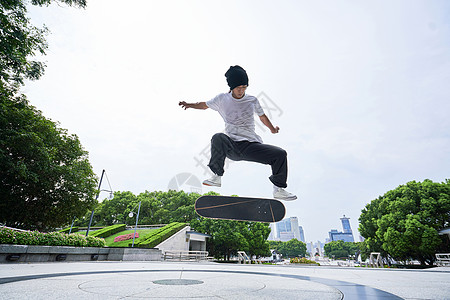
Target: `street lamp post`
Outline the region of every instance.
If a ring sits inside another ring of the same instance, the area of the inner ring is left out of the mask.
[[[75,216],[72,221],[71,226],[69,232],[69,234],[71,234],[73,227],[74,222],[76,218]]]
[[[99,184],[98,189],[98,191],[95,199],[97,203],[97,201],[101,191],[106,191],[110,192],[110,199],[112,195],[112,190],[107,190],[101,190],[101,183],[102,185],[103,176],[106,175],[107,177],[105,170],[103,169]],[[86,234],[86,236],[88,236],[90,229],[93,218],[94,212],[94,208],[91,213],[90,220]],[[109,180],[108,179],[108,184],[109,184]],[[110,187],[110,189],[111,189],[111,186],[109,185]]]
[[[133,237],[132,247],[134,247],[135,238],[137,229],[138,222],[140,210],[141,205],[141,201],[140,200],[139,205],[136,219],[135,228],[135,229]],[[136,206],[135,206],[129,214],[130,219],[132,217],[133,217],[134,212],[132,211],[134,210]]]

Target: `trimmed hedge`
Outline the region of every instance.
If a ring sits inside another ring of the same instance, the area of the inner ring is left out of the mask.
[[[63,229],[57,232],[63,233],[67,233],[68,234],[70,230],[70,227]],[[71,233],[73,233],[78,232],[79,228],[80,227],[72,227]]]
[[[117,233],[125,230],[126,228],[126,224],[117,224],[115,225],[109,226],[99,230],[92,232],[92,234],[90,234],[90,236],[95,237],[105,238]]]
[[[104,239],[90,236],[87,237],[83,235],[75,233],[70,235],[58,232],[43,233],[36,231],[17,231],[4,227],[0,227],[0,244],[34,245],[57,246],[93,247],[104,247],[106,244]]]
[[[167,225],[151,232],[145,236],[144,236],[143,240],[137,243],[135,243],[135,247],[148,248],[152,248],[159,244],[186,226],[186,223],[184,223],[175,222]]]

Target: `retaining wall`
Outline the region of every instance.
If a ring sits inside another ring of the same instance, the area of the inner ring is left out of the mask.
[[[66,261],[94,261],[98,260],[119,261],[162,261],[162,252],[158,249],[120,248],[71,247],[67,246],[48,246],[26,245],[18,245],[0,244],[0,263],[29,262],[43,262]]]
[[[190,231],[190,226],[187,226],[182,229],[156,246],[154,247],[160,249],[163,253],[166,251],[174,250],[179,251],[188,251],[189,249],[189,237],[187,234],[188,231]]]

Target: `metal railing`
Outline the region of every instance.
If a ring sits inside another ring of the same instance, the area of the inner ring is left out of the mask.
[[[208,251],[196,251],[174,250],[169,250],[164,252],[164,260],[168,260],[189,261],[198,261],[210,259],[208,257]]]
[[[450,253],[439,253],[434,255],[436,255],[436,265],[441,266],[450,266]]]
[[[251,260],[248,256],[244,251],[239,251],[237,252],[238,254],[238,259],[239,263],[244,264],[251,264]]]
[[[382,262],[381,261],[381,254],[378,252],[372,252],[371,251],[369,260],[369,264],[371,267],[380,268],[378,267],[382,268],[383,266]]]

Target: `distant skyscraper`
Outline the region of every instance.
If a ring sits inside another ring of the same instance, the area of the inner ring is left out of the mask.
[[[298,224],[298,217],[290,217],[276,223],[272,223],[270,226],[271,228],[271,232],[268,239],[273,240],[288,241],[295,238],[297,240],[305,242],[303,230]]]
[[[349,218],[345,217],[345,215],[341,218],[340,219],[342,223],[343,231],[345,233],[352,233],[352,230],[350,225]]]
[[[281,221],[277,222],[276,225],[278,236],[280,232],[290,232],[291,230],[291,223],[289,218],[286,218]]]
[[[305,243],[306,243],[304,235],[304,232],[302,226],[299,226],[300,240]]]
[[[295,236],[293,237],[299,241],[301,241],[300,230],[299,232],[298,218],[296,217],[292,217],[290,218],[291,226],[291,230]]]
[[[293,232],[280,232],[279,240],[283,242],[286,242],[295,238]]]
[[[345,242],[354,242],[354,239],[352,231],[349,220],[349,218],[345,217],[345,214],[341,219],[343,230],[343,232],[338,232],[338,230],[332,229],[329,233],[329,242],[334,241],[341,240]]]

